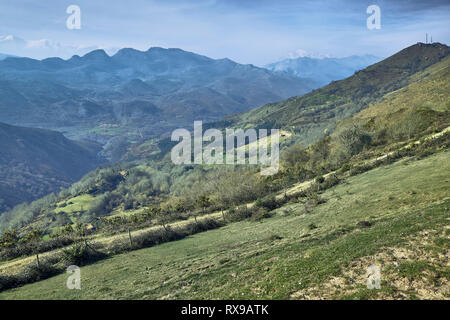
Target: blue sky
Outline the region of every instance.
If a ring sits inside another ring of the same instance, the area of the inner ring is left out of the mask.
[[[319,0],[272,0],[227,0],[68,0],[0,0],[0,53],[7,53],[38,58],[53,56],[69,57],[74,54],[82,54],[94,48],[105,48],[111,53],[118,48],[129,47],[145,50],[152,46],[177,47],[216,58],[227,57],[241,63],[263,65],[287,57],[300,50],[319,55],[340,57],[355,54],[370,54],[386,57],[405,47],[424,40],[426,32],[433,35],[433,40],[448,44],[450,39],[450,2],[438,0],[391,0],[387,1],[373,0],[333,0],[329,1]],[[366,26],[366,8],[374,3],[381,8],[381,30],[368,30]],[[70,5],[78,5],[81,10],[81,30],[69,30],[66,26],[67,15],[66,8]]]

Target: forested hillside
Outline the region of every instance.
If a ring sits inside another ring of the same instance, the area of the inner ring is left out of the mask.
[[[78,143],[67,139],[61,133],[45,130],[13,126],[1,123],[0,125],[0,213],[22,202],[31,201],[53,192],[59,192],[62,187],[66,188],[79,179],[86,173],[97,167],[103,160],[96,156],[101,147],[95,145]]]

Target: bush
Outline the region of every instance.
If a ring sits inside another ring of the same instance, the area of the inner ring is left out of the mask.
[[[227,214],[226,214],[230,221],[235,222],[244,220],[251,217],[252,216],[252,212],[250,211],[254,208],[248,208],[247,205],[242,205],[244,206],[240,206],[237,208],[228,210]]]
[[[41,253],[50,251],[73,243],[74,241],[72,237],[66,236],[60,236],[60,237],[37,243],[20,243],[13,247],[5,248],[0,249],[0,260],[8,260],[23,256],[27,256],[36,253]]]
[[[351,125],[344,126],[337,129],[334,136],[340,150],[342,150],[346,155],[351,156],[360,153],[363,149],[371,143],[372,137],[360,127],[355,124],[349,124]]]
[[[256,201],[255,205],[259,208],[264,208],[270,211],[274,210],[280,207],[280,203],[277,201],[275,196],[273,195],[262,198],[260,198]]]
[[[213,219],[208,218],[200,221],[196,223],[192,223],[186,230],[190,230],[188,235],[194,234],[210,230],[218,228],[224,225],[223,224],[223,223]]]
[[[63,270],[56,267],[50,263],[41,261],[39,269],[35,263],[25,266],[23,270],[18,273],[14,275],[2,274],[0,276],[0,291],[1,291],[20,286],[30,283],[46,279],[57,274]]]
[[[344,163],[340,169],[341,172],[343,173],[348,171],[352,169],[352,164],[348,162],[346,163]]]
[[[316,225],[313,223],[312,223],[308,225],[309,230],[317,229],[318,228],[317,225]]]
[[[320,175],[316,177],[315,178],[315,182],[319,184],[323,183],[325,180],[326,179],[322,176]]]
[[[258,221],[262,220],[266,218],[269,218],[273,215],[265,208],[257,208],[257,209],[252,211],[252,214],[250,219],[253,221]]]
[[[362,165],[353,167],[349,172],[350,175],[352,176],[360,174],[368,171],[374,168],[376,166],[374,165],[368,164],[364,164]]]
[[[330,176],[325,179],[324,180],[321,184],[320,182],[320,190],[325,190],[330,188],[338,184],[339,184],[340,180],[335,174],[331,174]]]
[[[95,198],[92,205],[87,212],[90,217],[98,217],[109,213],[116,207],[121,204],[122,200],[121,196],[118,192],[112,191],[114,192],[107,192]]]
[[[62,258],[61,260],[70,265],[76,265],[81,266],[101,259],[106,257],[106,255],[100,252],[93,248],[85,241],[78,241],[68,248],[62,250]]]

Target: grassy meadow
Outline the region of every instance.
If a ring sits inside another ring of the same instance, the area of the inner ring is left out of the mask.
[[[322,204],[309,209],[303,200],[293,201],[278,209],[273,217],[258,222],[244,221],[229,224],[221,228],[197,234],[184,239],[122,254],[82,267],[81,272],[81,290],[66,289],[67,273],[38,282],[0,293],[0,299],[290,299],[323,298],[356,299],[379,298],[414,299],[418,298],[435,299],[450,298],[449,278],[450,274],[448,255],[450,232],[449,226],[450,152],[444,151],[421,159],[409,158],[351,177],[320,194]],[[380,290],[367,290],[364,274],[371,264],[380,265],[382,281]]]

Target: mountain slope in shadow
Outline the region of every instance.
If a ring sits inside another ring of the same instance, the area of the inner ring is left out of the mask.
[[[97,158],[98,146],[85,144],[72,141],[64,137],[61,133],[40,129],[20,127],[0,123],[0,212],[10,208],[19,203],[36,199],[52,192],[56,192],[62,187],[66,187],[83,176],[87,172],[94,169],[102,163],[102,159]]]

